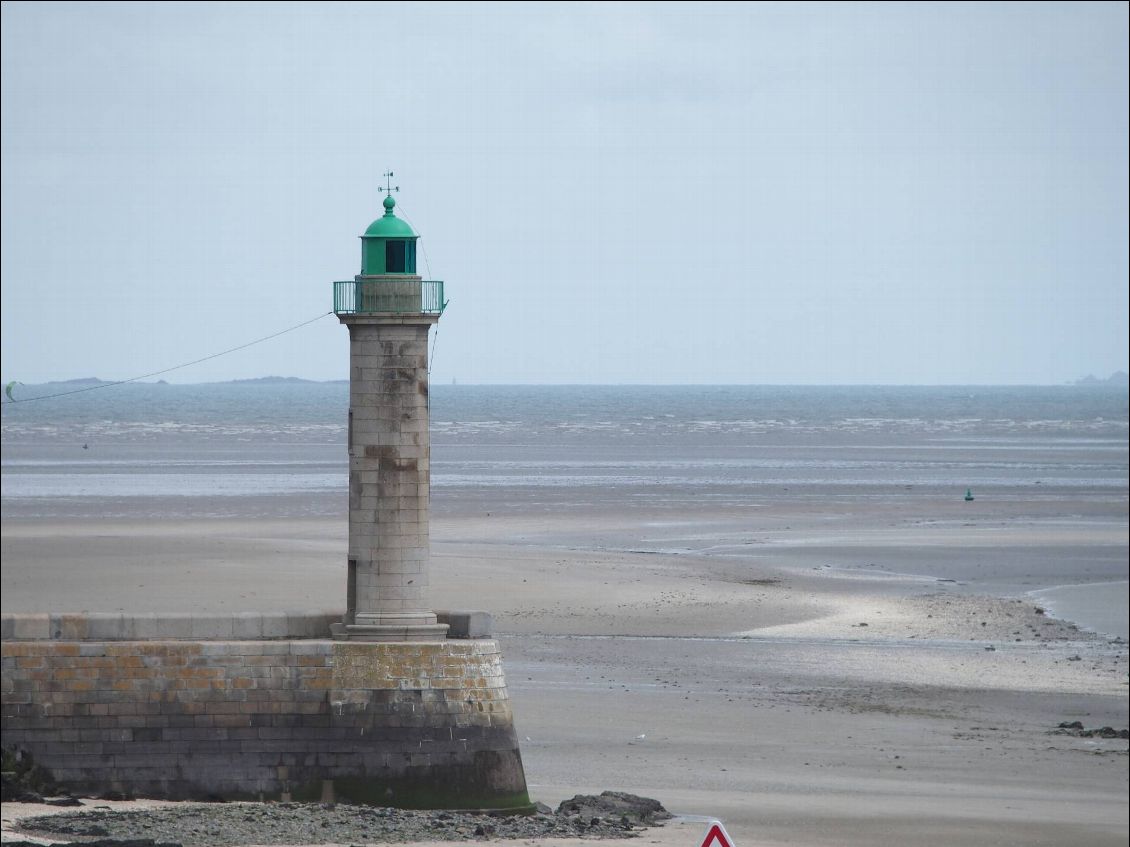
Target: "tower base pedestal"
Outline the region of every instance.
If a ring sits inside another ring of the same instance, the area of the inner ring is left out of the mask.
[[[332,628],[334,640],[343,640],[367,642],[442,642],[446,640],[448,625],[438,624],[427,626],[367,625],[362,624],[339,625]]]
[[[373,642],[441,642],[446,640],[449,627],[446,623],[438,623],[436,614],[431,612],[396,614],[357,614],[351,623],[344,623],[330,627],[334,640],[343,640]]]

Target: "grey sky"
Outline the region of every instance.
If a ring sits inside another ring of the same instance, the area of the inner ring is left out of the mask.
[[[432,380],[443,382],[748,383],[1051,383],[1128,368],[1128,4],[441,5],[443,4],[2,4],[2,370],[4,379],[128,378],[243,343],[330,310],[331,282],[359,271],[359,235],[380,210],[379,175],[391,166],[401,187],[400,208],[422,236],[427,276],[446,280],[451,305],[440,325]],[[323,379],[347,376],[347,332],[331,317],[277,340],[168,376],[182,383],[277,374]]]

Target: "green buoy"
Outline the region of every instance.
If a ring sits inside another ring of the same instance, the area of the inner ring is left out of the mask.
[[[974,497],[972,494],[971,489],[967,489],[964,498],[965,501],[973,501]]]

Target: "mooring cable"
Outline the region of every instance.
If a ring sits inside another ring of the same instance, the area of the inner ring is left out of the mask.
[[[73,390],[24,398],[11,398],[2,405],[52,399],[130,383],[151,377],[157,376],[217,358],[261,343],[283,335],[309,325],[335,313],[330,311],[290,327],[243,344],[197,359],[160,370],[123,380],[104,382]]]

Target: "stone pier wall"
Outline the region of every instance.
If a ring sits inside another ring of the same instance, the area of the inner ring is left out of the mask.
[[[114,790],[127,795],[172,798],[320,799],[329,793],[338,800],[419,808],[519,808],[529,803],[497,641],[485,639],[420,643],[364,643],[305,638],[243,640],[221,639],[65,640],[53,633],[46,638],[20,639],[21,622],[3,624],[3,746],[27,750],[69,790],[92,795]],[[42,628],[22,621],[22,635]],[[121,618],[114,632],[128,630],[130,622]],[[68,616],[77,629],[82,616]]]

